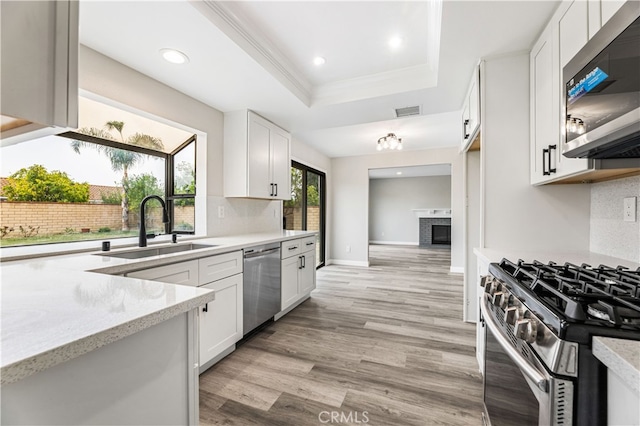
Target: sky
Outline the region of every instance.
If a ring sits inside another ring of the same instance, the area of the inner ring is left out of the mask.
[[[54,136],[42,138],[0,148],[0,177],[7,177],[19,170],[37,164],[43,165],[50,172],[56,170],[64,172],[73,180],[79,182],[86,182],[90,184],[110,186],[118,185],[122,177],[122,171],[114,172],[109,161],[106,156],[90,148],[83,148],[79,154],[75,153],[71,147],[71,139]],[[160,159],[153,159],[149,157],[128,171],[130,176],[147,172],[152,172],[160,181],[164,181],[164,161]]]

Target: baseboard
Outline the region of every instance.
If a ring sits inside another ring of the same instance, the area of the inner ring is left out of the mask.
[[[368,244],[387,245],[402,245],[417,246],[420,244],[417,242],[412,242],[392,241],[388,241],[372,240],[368,242],[370,243]]]
[[[369,267],[369,262],[367,261],[354,261],[346,260],[334,259],[330,259],[327,264],[330,265],[350,266],[365,267]]]
[[[451,266],[450,269],[450,273],[459,274],[464,274],[465,270],[465,268],[463,267],[457,267]]]

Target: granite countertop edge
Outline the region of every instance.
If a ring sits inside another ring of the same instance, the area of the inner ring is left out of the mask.
[[[146,329],[196,308],[215,299],[215,291],[202,289],[205,293],[137,318],[132,319],[88,336],[81,337],[41,353],[36,354],[4,366],[0,370],[0,384],[4,385],[16,382],[34,374],[102,347]]]

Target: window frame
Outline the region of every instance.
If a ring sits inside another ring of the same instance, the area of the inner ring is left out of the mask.
[[[319,176],[319,184],[320,188],[319,195],[320,220],[319,227],[320,239],[319,237],[320,248],[319,252],[320,256],[319,262],[315,269],[318,269],[326,265],[326,180],[326,173],[296,161],[292,159],[291,164],[291,168],[295,168],[302,171],[302,193],[301,206],[302,224],[305,231],[307,227],[307,173],[310,172]]]
[[[193,198],[195,207],[195,199],[197,192],[197,184],[193,194],[175,194],[174,168],[175,156],[181,151],[193,143],[194,145],[194,178],[197,177],[196,159],[197,147],[197,135],[194,134],[172,151],[168,153],[157,151],[152,149],[110,140],[84,134],[74,131],[68,131],[57,135],[58,136],[81,141],[110,147],[138,153],[157,157],[165,160],[165,180],[164,197],[169,219],[169,223],[165,224],[165,234],[186,234],[191,235],[195,234],[195,223],[192,231],[179,230],[175,230],[174,213],[174,200]]]

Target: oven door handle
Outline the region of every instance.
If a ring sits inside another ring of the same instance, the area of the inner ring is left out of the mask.
[[[541,390],[546,393],[548,392],[548,379],[513,347],[507,337],[503,334],[488,308],[488,299],[484,297],[483,298],[482,310],[486,325],[502,348],[523,373],[528,378]]]

